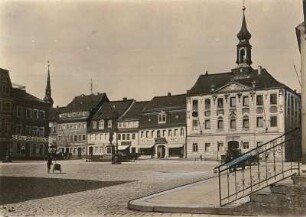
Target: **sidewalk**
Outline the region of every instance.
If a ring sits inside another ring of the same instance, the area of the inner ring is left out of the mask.
[[[180,187],[141,198],[129,201],[128,208],[134,210],[152,212],[191,213],[235,215],[243,214],[236,209],[239,205],[248,201],[248,199],[243,199],[233,204],[223,207],[219,207],[219,202],[218,177],[215,176],[202,181]]]

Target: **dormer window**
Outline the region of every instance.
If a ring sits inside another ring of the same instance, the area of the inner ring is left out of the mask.
[[[108,128],[112,128],[112,120],[109,120],[108,123]]]
[[[164,112],[160,112],[158,115],[158,122],[159,124],[164,123],[166,123],[166,113]]]
[[[97,123],[98,122],[94,121],[92,123],[92,128],[95,129],[97,128]]]
[[[100,120],[99,123],[99,129],[104,129],[104,120]]]

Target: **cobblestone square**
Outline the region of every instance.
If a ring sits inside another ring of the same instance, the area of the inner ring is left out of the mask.
[[[115,165],[105,162],[86,162],[83,160],[74,160],[72,161],[61,161],[63,169],[63,173],[47,174],[46,162],[41,161],[31,162],[20,162],[0,164],[1,177],[23,177],[25,182],[33,180],[35,177],[36,182],[30,183],[19,183],[20,186],[15,186],[16,182],[11,182],[10,189],[5,190],[15,192],[17,188],[22,195],[22,186],[26,186],[34,189],[42,189],[42,183],[38,186],[37,182],[39,179],[57,182],[62,179],[68,183],[56,186],[63,189],[52,189],[51,185],[46,185],[45,194],[35,199],[31,194],[23,196],[24,200],[16,203],[2,204],[0,207],[1,214],[10,216],[23,215],[65,215],[118,216],[158,216],[162,215],[167,216],[171,214],[167,213],[145,213],[132,211],[127,209],[127,201],[140,197],[179,186],[208,178],[213,176],[212,168],[218,164],[213,161],[160,160],[142,160]],[[86,185],[86,181],[112,182],[120,182],[108,187],[103,185],[92,188]],[[86,186],[79,187],[79,191],[67,191],[67,188],[73,189],[73,185],[77,185],[82,179]],[[1,188],[7,187],[1,182]],[[62,192],[58,194],[53,194],[50,192]]]

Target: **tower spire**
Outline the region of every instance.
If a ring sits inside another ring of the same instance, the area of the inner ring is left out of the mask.
[[[251,50],[252,46],[250,45],[249,41],[251,37],[251,33],[248,31],[247,26],[245,15],[245,11],[246,9],[245,4],[245,0],[243,0],[242,13],[243,17],[242,18],[242,23],[241,28],[238,34],[237,35],[238,40],[239,38],[239,42],[237,46],[237,58],[236,62],[239,68],[242,67],[250,67],[251,63],[252,65],[251,54]]]
[[[50,74],[50,63],[48,60],[48,63],[47,68],[48,66],[47,75],[47,83],[45,91],[45,96],[43,100],[47,103],[51,104],[52,106],[54,102],[51,96],[51,89]]]

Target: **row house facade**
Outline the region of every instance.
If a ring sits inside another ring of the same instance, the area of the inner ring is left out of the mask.
[[[139,153],[139,123],[142,112],[148,103],[147,101],[142,101],[144,102],[134,102],[128,110],[119,118],[117,127],[118,129],[118,144],[120,148],[124,150],[128,149],[128,152],[135,154],[135,153]]]
[[[96,94],[84,95],[76,96],[67,106],[63,107],[57,108],[58,110],[54,122],[50,123],[50,127],[56,131],[51,135],[56,135],[57,150],[65,155],[69,155],[74,158],[83,158],[87,156],[87,132],[92,118],[95,114],[100,108],[103,104],[109,101],[105,93],[100,93]],[[54,141],[54,136],[51,136],[53,141]]]
[[[241,150],[245,152],[257,146],[300,126],[300,96],[288,87],[274,79],[268,71],[260,66],[256,70],[251,67],[252,62],[251,57],[251,46],[249,42],[251,35],[247,30],[245,16],[243,12],[243,19],[241,29],[237,36],[239,40],[237,47],[237,67],[226,73],[210,74],[201,75],[191,89],[187,93],[187,156],[191,158],[201,157],[209,159],[220,159],[222,155],[226,152],[229,142],[234,141],[238,143]]]
[[[12,84],[10,78],[8,70],[0,69],[0,134],[1,158],[3,159],[5,155],[15,158],[22,158],[26,159],[33,158],[42,158],[47,155],[48,145],[48,116],[49,110],[52,105],[51,103],[40,99],[26,92],[26,88],[20,85]]]
[[[170,93],[166,96],[161,96],[155,97],[146,105],[141,114],[139,125],[139,137],[138,152],[142,155],[147,155],[156,158],[183,157],[186,149],[186,94],[178,95],[171,95]]]
[[[121,117],[121,116],[125,114],[136,101],[124,98],[122,101],[113,101],[105,103],[101,107],[93,117],[91,121],[90,125],[88,129],[88,152],[90,156],[100,156],[107,155],[112,156],[112,146],[118,146],[118,150],[123,151],[129,151],[130,146],[127,146],[121,143],[122,139],[120,134],[118,134],[118,121]]]
[[[2,159],[8,154],[10,147],[12,143],[12,115],[13,99],[11,95],[12,85],[9,74],[9,71],[4,69],[0,68],[0,159]]]

